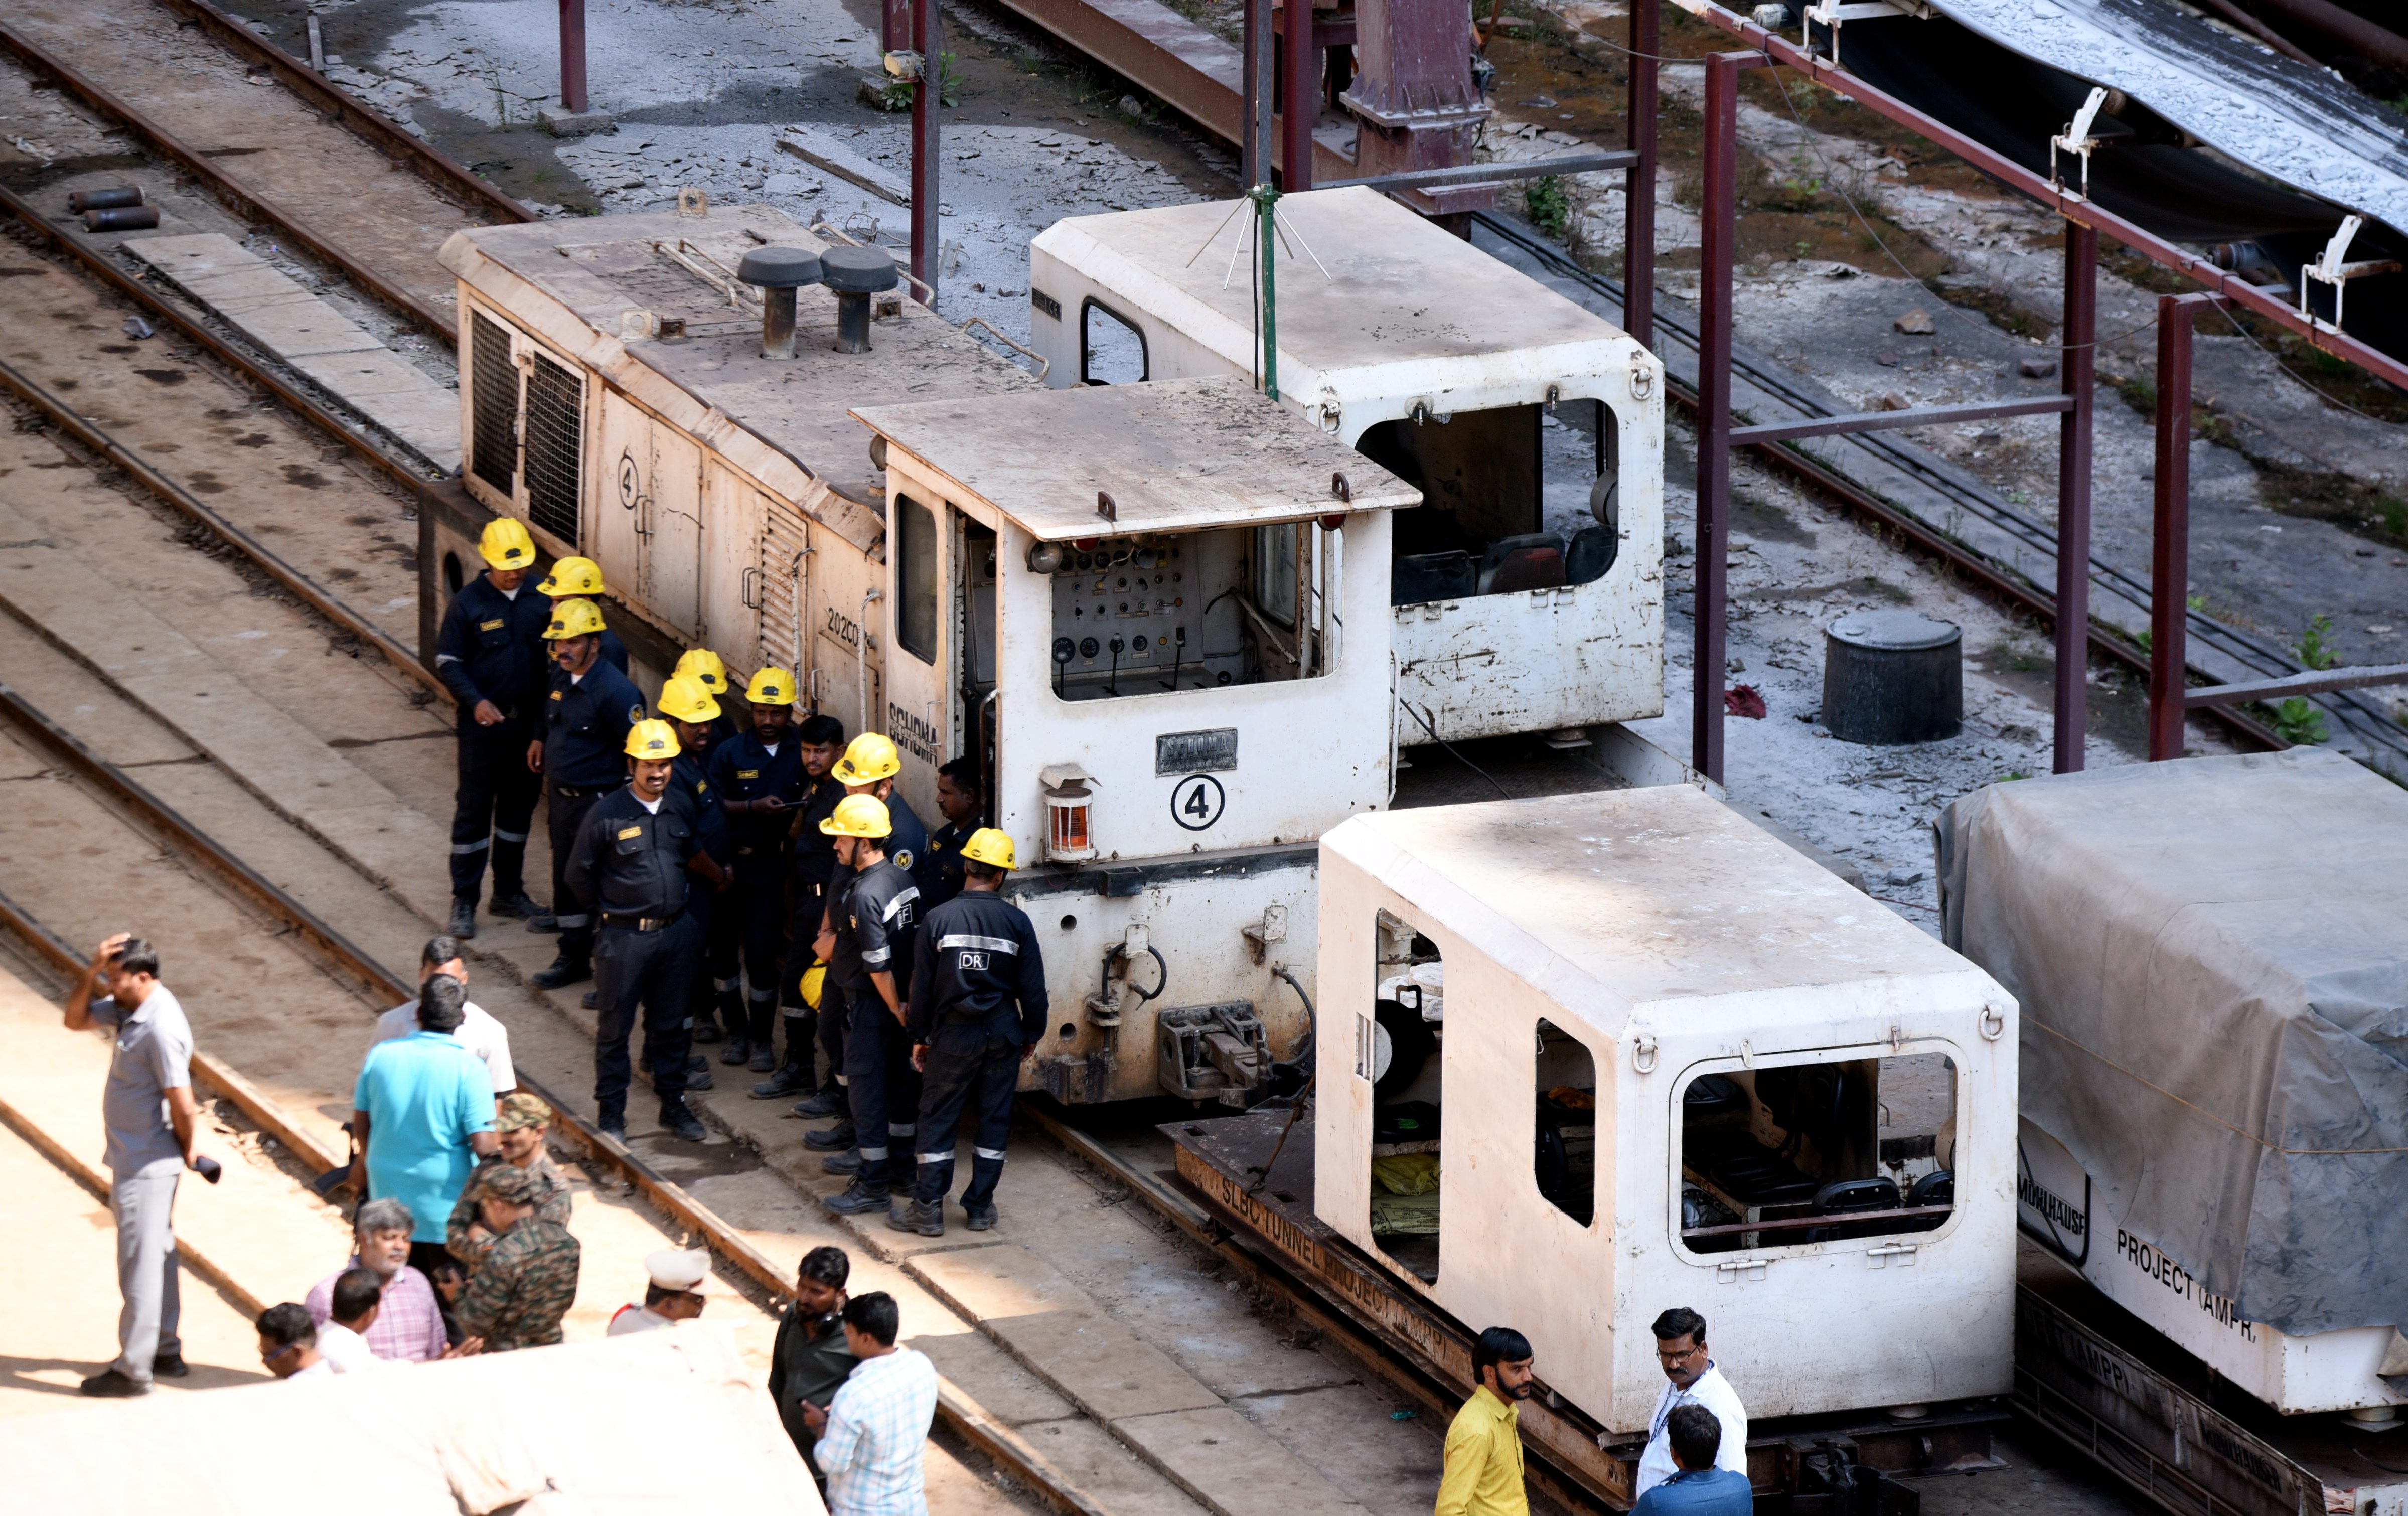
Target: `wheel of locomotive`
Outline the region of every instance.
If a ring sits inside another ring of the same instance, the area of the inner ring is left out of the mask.
[[[1394,998],[1376,1002],[1372,1065],[1375,1102],[1394,1100],[1413,1083],[1436,1049],[1436,1037],[1416,1008],[1410,1008]]]

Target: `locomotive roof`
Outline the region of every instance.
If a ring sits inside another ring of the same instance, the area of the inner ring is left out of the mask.
[[[1323,837],[1324,857],[1340,856],[1606,1035],[1617,1035],[1630,1008],[1652,1003],[1746,997],[1742,1009],[1753,1022],[1781,1022],[1783,991],[1858,986],[1868,1005],[1910,980],[1965,976],[1963,1005],[2007,998],[1965,959],[1691,785],[1673,784],[1619,791],[1369,813],[1352,818]]]
[[[1283,195],[1277,204],[1283,229],[1275,261],[1276,328],[1283,375],[1292,364],[1322,375],[1432,360],[1453,361],[1432,376],[1441,384],[1459,379],[1462,360],[1502,361],[1543,380],[1628,363],[1634,347],[1620,328],[1375,191],[1358,187]],[[1254,338],[1254,294],[1242,252],[1232,273],[1231,251],[1251,247],[1248,216],[1231,214],[1237,203],[1219,200],[1066,219],[1040,234],[1034,244],[1088,277],[1243,362]]]
[[[870,503],[875,477],[849,406],[1018,393],[1039,388],[1033,377],[925,308],[902,286],[900,314],[873,322],[871,352],[835,352],[836,295],[822,285],[798,289],[795,359],[783,362],[760,357],[760,307],[735,299],[679,261],[675,252],[733,272],[746,251],[769,244],[822,252],[836,245],[767,206],[714,207],[703,217],[668,212],[550,220],[463,231],[447,241],[440,258],[459,278],[535,333],[746,467],[741,439],[725,436],[730,422],[861,508]],[[624,335],[626,312],[682,319],[686,336],[674,339]],[[870,518],[838,524],[866,542],[877,528]]]
[[[1420,492],[1234,376],[950,399],[912,405],[855,408],[859,421],[1043,540],[1059,540],[1145,531],[1185,531],[1311,519],[1333,511],[1400,508],[1420,503]]]

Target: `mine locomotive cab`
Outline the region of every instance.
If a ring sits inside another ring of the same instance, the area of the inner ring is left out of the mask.
[[[1425,504],[1397,520],[1389,603],[1404,742],[1545,731],[1661,712],[1662,365],[1612,323],[1371,191],[1357,188],[1283,196],[1279,212],[1288,225],[1275,265],[1279,388],[1283,404],[1421,492]],[[1051,361],[1048,383],[1096,387],[1256,370],[1252,287],[1225,278],[1231,238],[1249,223],[1224,202],[1066,219],[1031,243],[1032,337]]]
[[[2015,1073],[2013,1000],[1985,974],[1694,788],[1677,785],[1553,799],[1388,811],[1350,821],[1324,838],[1312,1213],[1410,1287],[1469,1326],[1508,1317],[1535,1340],[1555,1343],[1548,1383],[1615,1432],[1643,1432],[1662,1380],[1646,1323],[1671,1305],[1703,1310],[1752,1418],[1996,1396],[2011,1388]]]
[[[1260,1097],[1309,1030],[1314,840],[1326,827],[1387,801],[1391,757],[1386,617],[1389,516],[1419,497],[1397,479],[1235,379],[1226,378],[859,409],[885,468],[889,522],[885,569],[894,632],[885,667],[886,726],[907,755],[903,789],[915,807],[932,806],[935,765],[969,753],[987,774],[992,822],[1011,835],[1025,865],[1007,888],[1039,926],[1055,1015],[1026,1081],[1071,1100],[1118,1099],[1165,1093],[1241,1106]]]

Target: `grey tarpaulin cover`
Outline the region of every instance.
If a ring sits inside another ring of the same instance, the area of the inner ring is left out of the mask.
[[[2297,749],[2279,754],[2176,760],[1995,785],[1952,803],[1938,822],[1944,940],[1993,974],[2020,1001],[2023,1113],[2060,1139],[2087,1171],[2107,1216],[2153,1239],[2209,1290],[2233,1297],[2245,1317],[2294,1335],[2408,1322],[2408,793],[2336,753]]]

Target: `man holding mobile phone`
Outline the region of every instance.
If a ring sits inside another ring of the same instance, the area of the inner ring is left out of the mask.
[[[159,955],[146,940],[120,932],[102,942],[65,1002],[64,1025],[72,1032],[102,1027],[113,1034],[113,1048],[103,1104],[122,1307],[120,1321],[121,1354],[104,1372],[81,1380],[81,1394],[106,1398],[148,1394],[157,1374],[178,1379],[188,1373],[179,1337],[179,1261],[170,1220],[180,1174],[188,1166],[208,1177],[217,1165],[197,1153],[196,1109],[189,1070],[194,1038],[178,998],[158,980]]]

